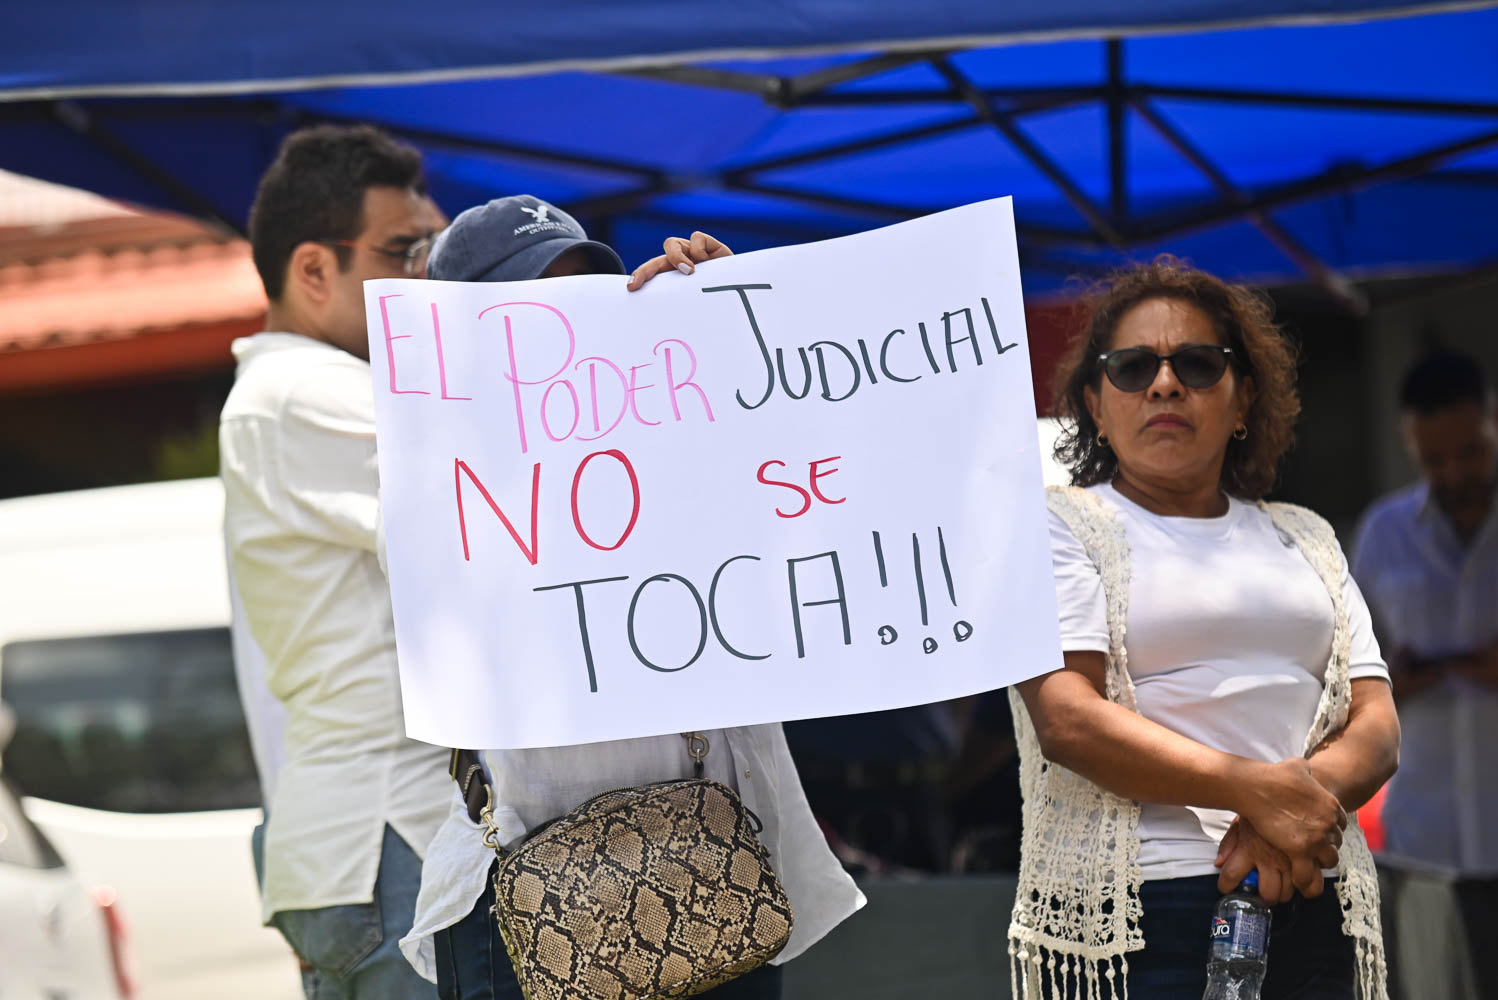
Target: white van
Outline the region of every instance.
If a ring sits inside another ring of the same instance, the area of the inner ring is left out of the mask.
[[[84,885],[104,883],[116,890],[138,965],[138,1000],[294,1000],[301,995],[296,959],[277,932],[262,927],[250,849],[250,834],[260,819],[260,789],[235,679],[228,626],[230,611],[221,528],[223,500],[218,480],[205,479],[0,500],[0,697],[14,711],[18,727],[3,757],[4,774],[25,792],[24,809]]]

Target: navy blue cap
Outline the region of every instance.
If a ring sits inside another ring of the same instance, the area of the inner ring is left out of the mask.
[[[623,275],[626,271],[617,253],[605,244],[590,240],[582,227],[570,214],[528,194],[496,199],[464,211],[435,240],[427,265],[427,278],[454,281],[519,281],[539,278],[550,264],[570,249],[581,248],[588,253],[595,273]]]

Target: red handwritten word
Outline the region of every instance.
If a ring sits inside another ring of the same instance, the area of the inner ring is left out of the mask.
[[[632,533],[638,521],[641,505],[641,494],[639,480],[632,463],[622,451],[612,449],[589,454],[578,465],[572,478],[570,501],[573,524],[579,538],[593,548],[611,552],[621,547]],[[595,540],[582,524],[579,498],[585,472],[592,461],[601,457],[609,457],[616,461],[627,474],[631,493],[631,516],[616,541],[606,545]],[[454,459],[455,499],[459,530],[465,561],[472,561],[469,533],[463,498],[465,475],[504,526],[524,557],[533,566],[537,564],[540,556],[538,521],[542,462],[533,463],[529,517],[529,544],[523,538],[513,522],[470,466],[461,459]]]
[[[846,497],[834,499],[826,496],[822,493],[818,484],[819,479],[837,472],[836,468],[822,470],[818,468],[822,464],[838,461],[842,456],[834,456],[808,462],[809,474],[808,481],[809,491],[794,483],[771,479],[766,474],[766,470],[772,466],[786,467],[786,463],[778,460],[770,460],[763,463],[757,471],[757,480],[764,485],[777,486],[794,491],[801,499],[801,505],[797,510],[788,513],[777,507],[774,512],[780,517],[789,519],[802,516],[811,508],[813,495],[819,501],[826,504],[840,504],[846,501]]]

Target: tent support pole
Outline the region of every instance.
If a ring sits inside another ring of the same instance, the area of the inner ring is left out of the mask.
[[[1492,102],[1422,100],[1358,95],[1338,95],[1297,92],[1184,87],[1138,83],[1132,89],[1134,93],[1154,98],[1227,103],[1263,104],[1343,110],[1438,115],[1466,115],[1482,117],[1498,117],[1498,103]]]
[[[937,56],[946,56],[949,52],[912,51],[885,54],[803,74],[786,81],[787,106],[795,106],[807,98],[848,82],[874,76]]]
[[[795,201],[817,208],[868,217],[882,224],[909,220],[925,214],[924,210],[891,204],[884,204],[812,192],[804,192],[772,185],[763,184],[746,178],[725,178],[724,183],[728,190]]]
[[[914,51],[884,54],[852,61],[793,77],[751,73],[688,65],[677,65],[621,71],[618,75],[707,87],[756,95],[781,108],[794,107],[806,98],[841,84],[875,75],[946,53]]]
[[[1123,40],[1111,37],[1106,42],[1107,83],[1106,94],[1111,203],[1113,219],[1120,228],[1127,229],[1129,216],[1127,174],[1126,96],[1123,78]]]
[[[744,179],[725,179],[725,186],[730,190],[800,202],[818,208],[870,217],[884,223],[910,220],[927,214],[930,209],[877,203],[785,188]],[[1028,225],[1016,220],[1016,233],[1027,243],[1038,246],[1052,246],[1093,250],[1103,249],[1103,244],[1092,234]]]
[[[217,208],[210,200],[167,170],[101,125],[89,111],[75,102],[59,101],[50,105],[54,120],[102,150],[142,178],[180,203],[192,214],[203,218],[230,235],[245,236],[245,230]]]
[[[1123,249],[1129,242],[1072,179],[1025,133],[1006,115],[996,113],[985,95],[945,59],[935,59],[932,64],[972,106],[982,120],[997,130],[1019,153],[1052,182],[1099,236],[1112,247]]]
[[[1249,218],[1265,237],[1329,292],[1333,298],[1355,315],[1367,315],[1369,303],[1366,294],[1342,274],[1324,262],[1283,227],[1266,210],[1249,207],[1249,198],[1181,132],[1159,114],[1157,110],[1142,97],[1134,101],[1134,109],[1180,155],[1212,182],[1228,203],[1245,210]]]
[[[738,180],[753,174],[807,164],[935,137],[989,123],[991,118],[973,114],[824,147],[784,155],[741,166],[726,172],[723,176],[730,180]],[[1066,106],[1079,100],[1075,95],[1067,94],[1037,101],[1026,107],[992,113],[1006,118]]]
[[[1498,145],[1498,131],[1490,131],[1480,135],[1437,147],[1374,167],[1335,167],[1320,175],[1286,185],[1257,196],[1250,196],[1243,205],[1220,207],[1179,220],[1162,223],[1135,233],[1140,242],[1158,241],[1248,218],[1255,211],[1271,212],[1290,205],[1381,183],[1410,179],[1430,171],[1446,160]]]
[[[746,93],[772,100],[776,99],[785,86],[785,78],[773,75],[741,72],[694,65],[674,65],[651,68],[646,68],[618,71],[613,75],[633,77]]]
[[[964,103],[964,98],[953,88],[941,89],[910,89],[886,90],[864,89],[853,91],[824,92],[808,95],[797,102],[801,106],[854,107],[921,104],[945,104]],[[1095,85],[1070,87],[1032,87],[983,88],[979,91],[991,102],[1005,101],[1012,105],[1011,110],[1022,111],[1037,108],[1053,108],[1102,99],[1103,88]]]
[[[470,138],[439,131],[381,122],[381,130],[395,137],[434,147],[499,155],[601,171],[633,175],[651,183],[664,183],[665,172],[649,166],[621,161]],[[368,124],[364,119],[319,112],[304,112],[296,115],[296,125],[327,123],[349,125]]]
[[[732,181],[752,174],[808,164],[938,136],[975,127],[983,123],[977,116],[967,115],[917,127],[885,133],[867,138],[762,160],[726,172],[724,176]]]

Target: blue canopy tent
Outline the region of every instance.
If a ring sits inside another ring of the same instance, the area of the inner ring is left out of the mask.
[[[1498,260],[1498,14],[1491,4],[1414,3],[1405,0],[1158,0],[1146,5],[1067,0],[1009,2],[792,0],[731,4],[653,0],[555,0],[545,5],[367,0],[356,7],[298,0],[197,4],[156,0],[13,6],[0,45],[0,167],[242,227],[256,179],[288,129],[319,121],[373,121],[425,150],[435,197],[451,213],[498,194],[528,191],[567,206],[632,261],[653,253],[663,235],[702,227],[745,249],[837,235],[992,196],[1014,194],[1029,292],[1054,290],[1068,274],[1168,248],[1220,273],[1270,281],[1315,279],[1353,310],[1365,303],[1359,279],[1472,270]]]

